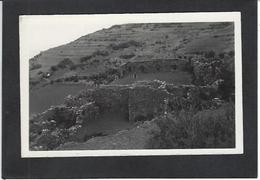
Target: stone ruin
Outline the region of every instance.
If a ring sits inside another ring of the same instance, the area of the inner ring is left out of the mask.
[[[46,111],[34,117],[30,120],[30,147],[33,149],[53,149],[63,143],[73,141],[81,141],[77,135],[77,133],[82,127],[87,126],[87,122],[91,120],[97,120],[103,113],[118,113],[123,114],[124,118],[122,121],[126,120],[132,124],[139,121],[144,121],[151,120],[156,117],[167,114],[169,112],[177,112],[183,109],[194,109],[213,108],[221,104],[219,96],[219,85],[224,81],[219,77],[223,68],[223,63],[218,60],[210,62],[202,62],[193,58],[186,57],[179,59],[169,59],[145,61],[128,62],[120,67],[120,72],[121,76],[137,73],[168,72],[178,70],[186,70],[190,66],[193,76],[195,85],[180,85],[178,86],[157,80],[149,81],[139,81],[130,85],[104,85],[96,86],[91,89],[84,90],[75,96],[69,96],[65,99],[65,103],[60,106],[52,107]],[[43,141],[47,137],[55,141],[50,145],[49,141]]]
[[[200,108],[196,106],[207,106],[212,107],[213,99],[216,98],[217,92],[217,88],[210,86],[205,86],[183,85],[177,86],[157,80],[153,81],[140,81],[130,85],[105,85],[91,89],[86,89],[76,96],[68,96],[65,101],[65,104],[61,106],[53,107],[31,119],[30,122],[30,142],[34,142],[34,144],[44,146],[50,146],[47,144],[41,144],[40,138],[45,132],[49,135],[55,134],[53,138],[58,139],[54,143],[60,144],[71,141],[82,141],[77,135],[77,131],[86,125],[89,120],[95,120],[99,118],[101,114],[108,112],[119,113],[124,114],[125,118],[121,120],[127,120],[131,123],[150,120],[158,116],[166,114],[173,111],[178,111],[182,109]],[[62,141],[58,140],[61,136],[65,139]],[[52,148],[56,148],[53,144]]]

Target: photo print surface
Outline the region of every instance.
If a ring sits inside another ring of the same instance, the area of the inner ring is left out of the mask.
[[[93,156],[179,155],[200,154],[243,154],[242,84],[241,41],[240,13],[235,12],[225,13],[164,13],[142,14],[64,15],[44,15],[20,16],[21,112],[22,121],[21,126],[21,149],[23,157]]]

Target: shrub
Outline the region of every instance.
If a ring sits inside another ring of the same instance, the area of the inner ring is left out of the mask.
[[[70,70],[74,70],[78,67],[75,65],[74,65],[70,67]]]
[[[30,86],[34,86],[40,83],[40,81],[36,80],[34,80],[30,79],[29,84]]]
[[[73,66],[74,64],[69,58],[65,58],[65,59],[59,62],[57,66],[59,68],[63,69],[64,68]]]
[[[102,50],[104,51],[98,50],[96,51],[92,54],[93,57],[98,55],[103,56],[108,56],[109,55],[108,51],[106,51]]]
[[[55,82],[62,82],[64,80],[60,79],[56,79]]]
[[[235,56],[234,55],[234,51],[229,51],[228,55],[231,57]]]
[[[86,62],[93,57],[91,55],[87,55],[89,56],[82,57],[80,60],[81,63]]]
[[[147,120],[147,117],[143,115],[139,115],[134,118],[134,122],[143,121]]]
[[[55,71],[58,70],[57,66],[51,66],[51,71]]]
[[[30,63],[30,70],[33,70],[38,69],[42,67],[42,65],[37,63]]]
[[[81,125],[77,124],[76,118],[78,113],[75,109],[68,107],[60,106],[58,106],[53,108],[53,109],[48,111],[47,115],[41,115],[37,116],[32,119],[30,119],[30,149],[35,150],[50,150],[55,148],[59,146],[59,145],[69,141],[73,138],[74,138],[79,128],[81,128]]]
[[[216,57],[215,56],[215,52],[211,50],[211,51],[205,53],[205,57],[208,58]]]
[[[112,48],[114,50],[118,50],[127,48],[131,46],[138,47],[142,46],[142,43],[138,42],[134,40],[129,40],[131,41],[124,42],[117,44],[110,44],[110,48]]]
[[[156,119],[157,124],[161,131],[153,131],[152,134],[153,136],[148,144],[148,148],[156,148],[154,149],[169,148],[173,149],[176,148],[225,148],[229,147],[230,148],[235,146],[235,120],[234,105],[230,104],[226,104],[215,110],[206,110],[200,111],[195,114],[191,111],[185,111],[183,110],[176,115],[170,114],[167,116]]]
[[[130,54],[120,55],[120,58],[127,59],[129,59],[135,56],[135,54],[131,53],[133,54]]]
[[[225,53],[220,53],[219,56],[220,59],[224,59],[225,55]]]
[[[235,87],[235,76],[234,72],[230,71],[226,69],[223,69],[221,74],[221,78],[224,80],[223,83],[220,84],[219,88],[219,92],[222,97],[222,99],[228,100],[231,96],[233,93],[234,95]]]
[[[69,81],[78,82],[79,79],[77,75],[73,75],[75,76],[66,77],[65,80],[65,81]]]

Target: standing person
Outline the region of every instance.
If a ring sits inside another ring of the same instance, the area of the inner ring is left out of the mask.
[[[164,115],[166,116],[168,112],[168,108],[169,100],[167,97],[165,100],[164,98]]]
[[[136,79],[137,75],[135,72],[133,75],[134,79]]]

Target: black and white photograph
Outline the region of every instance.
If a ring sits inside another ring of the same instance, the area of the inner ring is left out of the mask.
[[[216,154],[243,154],[242,76],[241,49],[241,25],[239,12],[215,13],[165,13],[77,15],[28,15],[19,17],[21,98],[21,148],[23,157],[95,156],[169,155]]]

